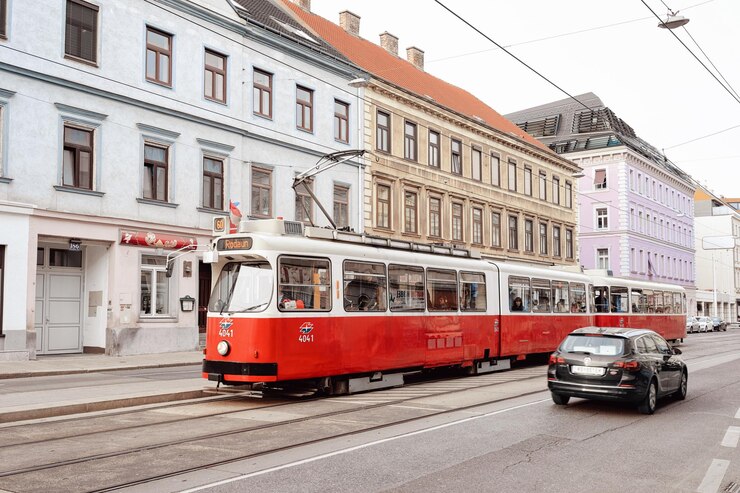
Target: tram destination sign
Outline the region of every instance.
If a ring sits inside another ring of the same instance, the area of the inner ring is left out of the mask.
[[[217,240],[217,250],[222,252],[226,251],[241,250],[247,250],[251,249],[252,243],[252,238],[248,237],[238,237],[234,238],[224,238]]]

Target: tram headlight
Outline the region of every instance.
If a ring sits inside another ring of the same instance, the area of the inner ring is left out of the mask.
[[[229,354],[230,350],[230,346],[228,342],[224,340],[223,340],[218,343],[216,348],[218,353],[222,356],[225,356]]]

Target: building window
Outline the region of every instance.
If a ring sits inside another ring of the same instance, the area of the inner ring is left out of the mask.
[[[378,150],[390,153],[391,151],[390,139],[391,121],[389,114],[381,111],[377,111],[376,132],[376,147]]]
[[[510,215],[508,221],[508,241],[509,249],[518,250],[518,218],[514,215]]]
[[[597,249],[597,268],[602,269],[609,270],[609,254],[608,249]]]
[[[150,81],[168,86],[172,85],[171,79],[172,69],[172,36],[147,26],[146,65],[146,79]]]
[[[404,158],[409,160],[416,161],[417,159],[417,125],[412,122],[406,121],[404,127]]]
[[[296,220],[307,224],[312,224],[313,212],[313,201],[309,192],[312,190],[312,180],[304,180],[295,187],[295,216]]]
[[[524,191],[525,195],[532,196],[532,172],[531,168],[525,166],[524,171]]]
[[[455,241],[463,241],[463,204],[454,202],[456,203],[452,203],[452,239]]]
[[[476,148],[471,148],[471,171],[473,180],[482,181],[482,155],[481,150]]]
[[[525,219],[525,225],[524,240],[525,238],[524,248],[525,252],[534,252],[533,241],[533,221],[529,219]]]
[[[376,221],[376,227],[381,228],[390,229],[391,193],[390,187],[386,185],[378,185],[377,188]]]
[[[482,219],[483,212],[481,208],[477,207],[472,207],[472,243],[481,245],[483,242],[483,217]]]
[[[417,233],[417,193],[409,191],[405,191],[404,196],[404,231],[407,233]]]
[[[548,255],[548,245],[547,224],[545,223],[540,223],[539,227],[540,249],[540,255]]]
[[[572,186],[571,182],[566,181],[565,186],[565,207],[570,208],[572,208]]]
[[[573,233],[573,230],[569,229],[565,229],[565,236],[566,258],[569,259],[573,259],[574,257]]]
[[[501,247],[501,214],[497,212],[493,212],[491,216],[492,221],[491,226],[491,243],[493,247]]]
[[[561,257],[561,246],[560,241],[561,243],[560,232],[561,230],[559,226],[553,226],[553,257]]]
[[[271,182],[272,172],[267,169],[253,167],[251,173],[251,215],[260,218],[268,218],[272,217],[272,212],[271,208],[272,200],[272,187]]]
[[[93,130],[78,128],[64,125],[64,140],[62,185],[77,188],[92,190],[93,178]]]
[[[553,176],[552,181],[552,200],[553,204],[559,205],[560,203],[560,182],[559,178]]]
[[[605,169],[600,169],[595,171],[594,186],[595,189],[606,189],[607,185],[607,177]]]
[[[0,38],[7,39],[7,0],[0,0]],[[1,319],[0,322],[1,325]]]
[[[65,55],[84,60],[93,63],[97,63],[97,27],[98,7],[79,0],[67,0],[66,7],[65,50]],[[6,1],[2,0],[0,7],[0,28],[4,34],[6,18]]]
[[[497,155],[491,154],[490,158],[491,170],[491,183],[495,186],[500,187],[500,159]]]
[[[508,160],[508,189],[511,191],[517,191],[516,162],[512,160]]]
[[[439,168],[440,166],[440,135],[438,132],[430,130],[429,135],[428,164],[432,167]]]
[[[203,162],[203,207],[214,209],[223,210],[223,160],[214,158],[204,157]]]
[[[546,175],[544,172],[540,172],[539,175],[539,197],[542,201],[546,201],[547,199],[547,186],[546,181],[547,183]]]
[[[145,143],[144,150],[144,171],[143,198],[153,200],[164,201],[168,201],[168,148],[156,145]]]
[[[0,245],[0,335],[4,334],[3,333],[3,311],[4,289],[4,268],[5,250],[5,246]],[[0,0],[0,9],[4,8],[4,0]],[[5,25],[3,23],[0,28]],[[4,31],[0,31],[1,34]],[[1,17],[0,21],[2,21]]]
[[[463,174],[462,167],[462,145],[461,141],[455,139],[451,139],[451,173],[461,175]]]
[[[296,122],[297,128],[303,130],[311,132],[313,129],[313,91],[309,89],[300,86],[296,86]]]
[[[169,279],[166,275],[166,258],[162,256],[142,255],[140,271],[140,315],[144,317],[168,316],[170,312],[169,287]]]
[[[345,143],[349,143],[349,104],[336,100],[334,102],[334,136],[335,140]]]
[[[253,70],[253,112],[258,115],[263,117],[272,118],[272,74],[256,69]]]
[[[429,202],[429,236],[437,237],[441,237],[441,199],[436,197],[430,197]]]
[[[226,81],[226,56],[214,52],[209,50],[205,50],[204,78],[205,96],[208,99],[219,102],[225,103],[227,90]]]
[[[337,228],[343,228],[349,226],[349,187],[338,185],[334,185],[334,213],[333,218]]]
[[[597,208],[596,211],[596,229],[600,230],[604,230],[608,229],[608,212],[606,208]]]

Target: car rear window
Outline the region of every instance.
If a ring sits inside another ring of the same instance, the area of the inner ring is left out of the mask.
[[[619,355],[623,354],[624,348],[624,340],[621,338],[587,335],[570,335],[561,343],[560,352],[585,352],[597,355]]]

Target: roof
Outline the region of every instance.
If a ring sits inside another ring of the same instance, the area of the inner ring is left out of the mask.
[[[354,63],[375,77],[420,96],[431,100],[436,104],[480,122],[503,133],[528,143],[551,153],[550,149],[470,93],[460,88],[431,75],[398,56],[394,56],[380,46],[357,36],[347,33],[344,29],[322,17],[307,11],[288,0],[282,0],[283,4],[288,8],[312,30]]]
[[[579,335],[586,334],[595,334],[630,338],[649,333],[654,333],[654,331],[647,329],[616,327],[600,327],[591,326],[587,327],[582,327],[571,332],[571,334]]]

